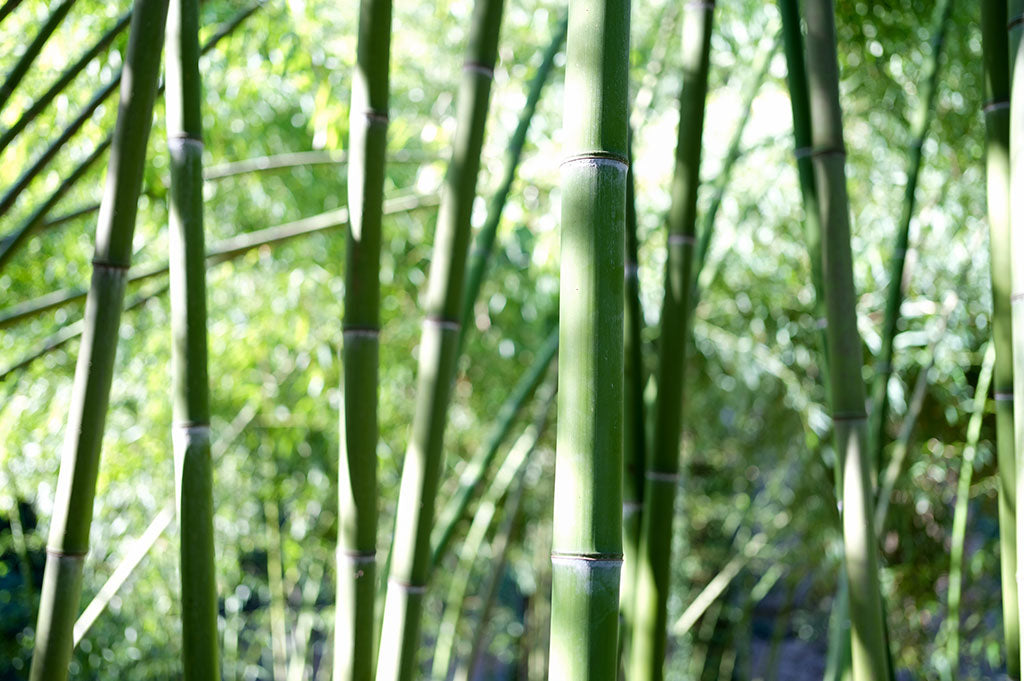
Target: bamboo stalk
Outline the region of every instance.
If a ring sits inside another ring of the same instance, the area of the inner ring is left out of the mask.
[[[73,626],[81,592],[83,560],[87,551],[104,423],[112,376],[126,275],[129,267],[136,212],[159,74],[160,58],[168,0],[136,0],[125,61],[134,76],[123,85],[103,203],[98,224],[92,284],[86,304],[86,322],[79,355],[47,553],[30,680],[35,681],[60,681],[66,678],[71,653]]]
[[[21,4],[22,0],[7,0],[0,8],[0,23]]]
[[[628,122],[628,71],[630,4],[624,0],[570,0],[563,124],[567,156],[561,166],[562,184],[560,307],[557,438],[553,509],[551,631],[548,678],[581,681],[611,681],[617,678],[619,584],[622,564],[623,331],[625,218]]]
[[[53,33],[61,23],[76,0],[62,0],[52,9],[33,40],[27,46],[0,86],[0,110],[6,108],[11,96],[34,62]]]
[[[678,484],[686,353],[690,338],[690,312],[694,295],[694,252],[696,244],[696,208],[707,86],[714,2],[699,2],[686,4],[683,25],[683,79],[671,207],[668,222],[667,255],[657,374],[658,393],[655,405],[653,440],[645,474],[644,504],[640,548],[639,579],[637,585],[635,622],[631,643],[631,680],[636,681],[662,681],[666,655],[667,615],[675,493]]]
[[[44,111],[51,101],[67,87],[71,82],[91,61],[108,48],[111,44],[129,24],[131,16],[130,11],[122,15],[115,24],[74,63],[66,68],[45,93],[39,96],[27,110],[22,113],[18,120],[0,135],[0,153],[4,150],[24,129]]]
[[[361,0],[357,52],[352,91],[349,128],[348,203],[351,215],[347,228],[342,360],[343,398],[340,414],[339,507],[337,577],[333,677],[335,681],[371,681],[374,670],[377,517],[378,367],[380,320],[380,285],[379,276],[387,136],[392,0]]]
[[[382,626],[382,637],[376,677],[378,681],[405,681],[414,677],[423,598],[430,576],[430,534],[443,458],[443,438],[452,379],[455,372],[457,345],[464,288],[472,206],[476,192],[476,185],[504,0],[476,0],[458,99],[458,115],[455,144],[442,193],[426,299],[426,311],[419,354],[417,401],[410,440],[403,467]]]
[[[912,114],[910,150],[902,208],[890,269],[880,348],[871,395],[871,408],[869,418],[869,436],[872,449],[872,467],[877,472],[881,467],[889,402],[888,397],[888,383],[892,374],[893,346],[905,290],[904,273],[907,252],[910,247],[910,227],[914,215],[916,192],[923,155],[923,149],[934,110],[934,103],[939,77],[941,56],[953,6],[953,0],[941,0],[937,5],[929,53],[923,66],[918,106]]]
[[[1007,4],[1002,0],[981,0],[981,15],[985,100],[987,211],[990,241],[990,263],[993,306],[992,319],[992,339],[996,355],[993,381],[996,404],[998,495],[1003,622],[1008,677],[1020,680],[1020,633],[1017,583],[1016,492],[1015,485],[1016,473],[1013,398],[1014,393],[1012,324],[1010,303],[1011,279],[1011,251],[1009,213],[1009,51],[1007,31]]]
[[[845,153],[839,97],[839,82],[833,0],[806,0],[805,9],[808,30],[807,39],[808,69],[814,172],[822,234],[822,267],[825,299],[832,416],[842,481],[844,555],[850,596],[852,665],[854,681],[887,681],[889,677],[888,655],[879,581],[865,403],[865,387],[861,374],[863,362],[860,337],[857,329],[845,168]]]
[[[1024,270],[1011,264],[1019,262],[1024,252],[1024,197],[1021,193],[1024,188],[1024,86],[1024,50],[1019,49],[1024,35],[1024,0],[1009,0],[1007,4],[1009,83],[1008,154],[1009,234],[1010,290],[1013,396],[1024,394]],[[1015,467],[1015,501],[1024,498],[1024,462],[1020,459],[1024,453],[1024,400],[1013,399],[1013,410]],[[1024,506],[1015,503],[1016,546],[1024,546]],[[1024,602],[1019,593],[1021,585],[1018,581],[1018,654],[1024,656],[1024,630],[1019,624],[1024,614]],[[1020,555],[1018,551],[1017,579],[1021,579]],[[995,152],[996,141],[988,150]]]

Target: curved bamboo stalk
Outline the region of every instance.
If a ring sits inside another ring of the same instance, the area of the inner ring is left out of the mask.
[[[377,521],[378,367],[380,320],[380,288],[379,273],[387,138],[392,0],[361,0],[360,5],[358,41],[351,100],[349,132],[348,199],[351,215],[347,228],[342,358],[343,398],[340,416],[341,448],[339,464],[339,515],[333,680],[337,681],[371,681],[374,668]]]
[[[699,2],[686,4],[683,25],[683,86],[680,98],[680,117],[672,193],[672,205],[668,221],[668,247],[657,374],[658,393],[655,408],[652,450],[647,461],[635,615],[630,664],[632,681],[662,681],[666,656],[667,608],[670,579],[673,510],[679,475],[685,357],[690,339],[690,312],[694,295],[694,254],[696,243],[696,206],[708,76],[714,2]]]
[[[910,150],[902,209],[893,256],[891,260],[880,350],[876,363],[869,419],[869,434],[872,455],[871,464],[876,473],[881,468],[889,403],[888,396],[888,384],[893,372],[893,344],[905,291],[904,272],[907,251],[909,247],[910,229],[915,210],[916,189],[923,156],[923,147],[934,111],[934,103],[939,77],[941,56],[953,6],[953,0],[942,0],[937,6],[929,54],[922,69],[923,74],[918,105],[912,116]]]
[[[109,47],[114,40],[128,26],[132,13],[128,11],[120,17],[116,23],[88,50],[73,64],[67,67],[64,71],[45,93],[39,96],[14,124],[0,135],[0,153],[24,130],[27,125],[37,118],[40,113],[45,110],[51,101],[66,88],[69,83],[94,59]]]
[[[850,242],[849,208],[846,190],[845,157],[841,115],[833,0],[806,0],[805,7],[807,26],[808,75],[815,184],[820,199],[818,207],[822,229],[822,270],[824,277],[831,404],[837,453],[842,480],[844,554],[850,598],[852,666],[854,681],[887,681],[889,677],[887,645],[878,574],[878,565],[865,405],[865,387],[861,372],[863,362],[860,337],[857,328]]]
[[[63,0],[51,10],[47,18],[32,41],[6,76],[4,81],[0,87],[0,110],[4,109],[14,91],[26,74],[53,33],[58,28],[76,0]]]
[[[403,467],[383,617],[382,636],[376,676],[378,681],[406,681],[414,676],[423,598],[430,575],[430,534],[443,458],[443,438],[452,379],[454,375],[470,233],[470,220],[476,185],[504,0],[476,0],[458,100],[458,119],[454,149],[442,193],[426,300],[426,311],[419,353],[417,401],[410,440]]]
[[[218,610],[213,529],[213,477],[210,444],[210,408],[207,341],[205,241],[203,228],[202,125],[202,88],[199,70],[199,0],[171,0],[166,29],[166,117],[171,176],[169,221],[171,329],[172,339],[172,385],[174,421],[172,429],[180,542],[180,568],[183,647],[181,655],[185,681],[217,681],[220,677],[217,619]]]
[[[562,165],[560,320],[556,465],[555,469],[552,544],[551,635],[548,677],[578,681],[611,681],[617,678],[619,588],[622,563],[623,332],[625,208],[628,159],[628,73],[630,5],[626,0],[574,0],[570,3],[563,125],[567,156]]]
[[[123,86],[103,203],[98,224],[92,283],[86,305],[86,322],[79,355],[49,539],[30,680],[35,681],[62,681],[67,675],[72,646],[72,631],[81,593],[83,560],[87,551],[103,431],[112,378],[120,318],[148,137],[152,123],[168,0],[136,0],[125,61],[134,77]]]
[[[1007,3],[1003,0],[981,0],[981,15],[985,100],[987,209],[990,239],[990,263],[993,306],[992,319],[992,339],[996,355],[993,381],[996,404],[998,495],[1003,622],[1008,676],[1012,679],[1020,679],[1020,632],[1016,575],[1017,561],[1014,419],[1013,348],[1010,299],[1011,285],[1011,253],[1009,211],[1009,123],[1010,105],[1008,37],[1005,28],[1007,24]]]

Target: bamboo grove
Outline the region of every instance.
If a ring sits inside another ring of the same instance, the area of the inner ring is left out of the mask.
[[[0,180],[0,677],[38,681],[108,677],[368,681],[760,679],[1021,679],[1017,544],[1022,541],[1024,386],[1024,240],[1024,2],[756,0],[444,0],[440,3],[194,0],[4,0],[0,10]]]

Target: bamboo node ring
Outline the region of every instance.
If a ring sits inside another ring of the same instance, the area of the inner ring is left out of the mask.
[[[387,125],[389,121],[389,117],[387,113],[372,109],[368,109],[362,113],[370,125]]]
[[[363,327],[351,327],[347,328],[343,328],[343,337],[352,336],[363,338],[376,339],[380,336],[380,332],[379,328]]]
[[[427,590],[427,585],[417,585],[408,583],[392,577],[389,577],[388,582],[410,594],[417,595],[425,594]]]
[[[46,550],[46,554],[57,558],[82,559],[87,555],[87,551],[77,552],[65,551],[47,546]]]
[[[835,155],[836,156],[845,157],[846,153],[845,148],[841,147],[826,147],[813,149],[810,153],[811,158],[815,158]]]
[[[691,9],[709,11],[713,10],[715,7],[715,0],[705,0],[703,1],[696,1],[686,3],[686,9]]]
[[[668,237],[668,245],[673,246],[687,245],[692,246],[696,244],[696,239],[693,235],[685,234],[670,234]]]
[[[998,392],[998,391],[994,393],[994,397],[995,401],[1000,402],[1014,402],[1014,392]]]
[[[130,265],[110,262],[99,259],[93,259],[91,263],[95,269],[126,272],[130,269]]]
[[[625,173],[628,168],[628,160],[621,156],[610,152],[598,151],[593,151],[573,155],[566,157],[560,164],[561,167],[576,163],[582,163],[586,165],[597,166],[607,166],[614,167]]]
[[[201,152],[204,148],[204,144],[201,138],[187,133],[183,132],[168,136],[168,144],[172,146],[176,144],[185,147],[190,147]]]
[[[470,71],[485,76],[486,78],[493,79],[494,72],[494,68],[491,66],[477,62],[467,61],[463,64],[463,71]]]
[[[560,563],[574,565],[584,565],[590,568],[603,568],[620,569],[623,562],[623,555],[620,553],[589,553],[557,552],[553,551],[551,554],[551,560],[553,564]]]
[[[362,552],[339,549],[338,552],[339,557],[343,557],[353,564],[371,564],[376,562],[376,552]]]
[[[990,113],[1003,110],[1008,110],[1010,107],[1010,102],[1007,100],[1000,100],[998,101],[992,101],[985,104],[982,109],[983,113]]]
[[[1018,15],[1008,21],[1007,26],[1007,31],[1011,30],[1024,23],[1024,15]]]
[[[461,324],[457,321],[436,316],[426,316],[424,323],[427,324],[432,324],[437,326],[446,331],[459,331]]]

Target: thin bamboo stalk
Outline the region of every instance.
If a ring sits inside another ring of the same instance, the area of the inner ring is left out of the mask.
[[[61,0],[50,12],[45,21],[34,38],[25,49],[0,86],[0,110],[4,109],[8,103],[15,89],[20,83],[51,36],[69,12],[75,0]]]
[[[965,447],[962,455],[951,537],[949,584],[947,598],[947,615],[945,626],[947,632],[945,669],[943,675],[944,679],[954,679],[959,676],[960,658],[960,613],[962,582],[962,569],[971,483],[982,424],[996,357],[994,344],[989,343],[986,349],[973,400],[972,413],[967,430]]]
[[[869,421],[869,436],[872,449],[872,467],[877,472],[881,467],[889,402],[888,397],[888,383],[892,375],[893,345],[905,291],[904,272],[907,251],[910,247],[910,229],[916,205],[915,198],[923,155],[923,149],[934,110],[934,103],[939,77],[941,56],[953,6],[953,0],[941,0],[936,7],[929,53],[923,66],[918,104],[912,115],[911,130],[911,141],[902,209],[893,255],[891,260],[879,355],[876,360]]]
[[[156,93],[168,0],[136,0],[125,61],[134,76],[123,85],[106,187],[98,226],[92,283],[86,305],[86,323],[79,355],[49,539],[30,680],[35,681],[62,681],[67,676],[72,644],[73,626],[80,598],[84,557],[87,551],[102,438],[112,376],[125,283],[130,260],[137,205]]]
[[[7,0],[0,8],[0,23],[21,4],[22,0]]]
[[[581,681],[611,681],[617,678],[619,585],[622,564],[623,332],[625,212],[628,159],[628,74],[630,3],[626,0],[570,0],[563,124],[567,156],[562,165],[560,316],[557,435],[553,514],[551,632],[548,678]]]
[[[680,97],[680,117],[668,231],[664,297],[662,312],[652,450],[647,461],[636,602],[635,624],[631,641],[631,678],[635,681],[662,681],[666,656],[667,608],[670,579],[673,510],[678,483],[685,372],[686,349],[690,341],[690,313],[694,291],[694,254],[696,243],[696,208],[709,64],[714,1],[686,4],[683,25],[683,85]]]
[[[173,427],[172,434],[180,544],[180,560],[183,678],[187,681],[217,681],[220,677],[217,619],[218,609],[213,528],[213,476],[210,446],[210,407],[207,340],[205,241],[203,228],[202,123],[202,88],[199,70],[199,0],[171,0],[166,29],[166,115],[171,177],[169,223],[172,360]]]
[[[454,376],[466,271],[466,260],[471,231],[470,220],[476,185],[503,8],[503,0],[477,0],[474,9],[466,60],[458,98],[458,115],[455,144],[442,193],[426,299],[426,310],[419,355],[417,399],[410,440],[403,467],[382,626],[382,637],[376,675],[377,681],[405,681],[414,677],[423,598],[430,576],[430,535],[443,457],[443,439],[452,380]]]
[[[822,231],[822,271],[824,276],[831,403],[837,453],[842,480],[844,554],[850,598],[852,667],[855,681],[887,681],[890,675],[879,579],[865,404],[865,388],[861,373],[863,362],[860,337],[857,329],[845,168],[845,153],[839,97],[839,82],[833,0],[807,0],[806,4],[808,72],[814,169]]]
[[[284,681],[287,673],[287,596],[285,592],[280,509],[277,497],[264,502],[264,512],[267,528],[267,564],[269,599],[269,614],[271,634],[271,655],[274,681]]]
[[[387,139],[392,0],[361,0],[360,7],[357,53],[353,80],[349,128],[348,203],[351,215],[347,228],[342,360],[343,400],[340,412],[339,505],[337,576],[333,679],[337,681],[371,681],[374,670],[377,517],[378,369],[380,318],[380,287],[379,274]]]
[[[33,103],[18,119],[14,124],[0,135],[0,153],[4,150],[26,127],[42,113],[53,99],[64,90],[85,67],[100,54],[105,51],[129,24],[131,16],[130,11],[122,15],[115,24],[74,63],[67,67],[46,92],[38,97]]]
[[[1020,631],[1016,577],[1017,561],[1014,417],[1013,345],[1010,302],[1011,280],[1011,253],[1009,211],[1009,51],[1007,31],[1007,3],[1003,0],[981,0],[981,20],[985,98],[987,208],[990,242],[990,265],[993,306],[992,319],[992,341],[995,347],[994,389],[996,402],[998,497],[1003,621],[1008,677],[1020,680]]]
[[[1024,0],[1008,0],[1007,7],[1008,48],[1010,109],[1007,123],[1009,143],[1008,149],[1009,239],[1009,263],[1017,263],[1024,254],[1024,183],[1024,51],[1020,47],[1024,32]],[[1013,396],[1024,395],[1024,269],[1010,265],[1010,290]],[[1013,410],[1015,466],[1015,501],[1024,497],[1024,399],[1013,399]],[[1024,505],[1015,504],[1016,542],[1018,547],[1024,545]],[[1019,654],[1024,657],[1024,628],[1018,626]],[[1020,598],[1018,581],[1018,624],[1024,616],[1024,598]],[[1019,551],[1016,571],[1019,581],[1021,572]],[[996,153],[995,144],[987,149]]]

